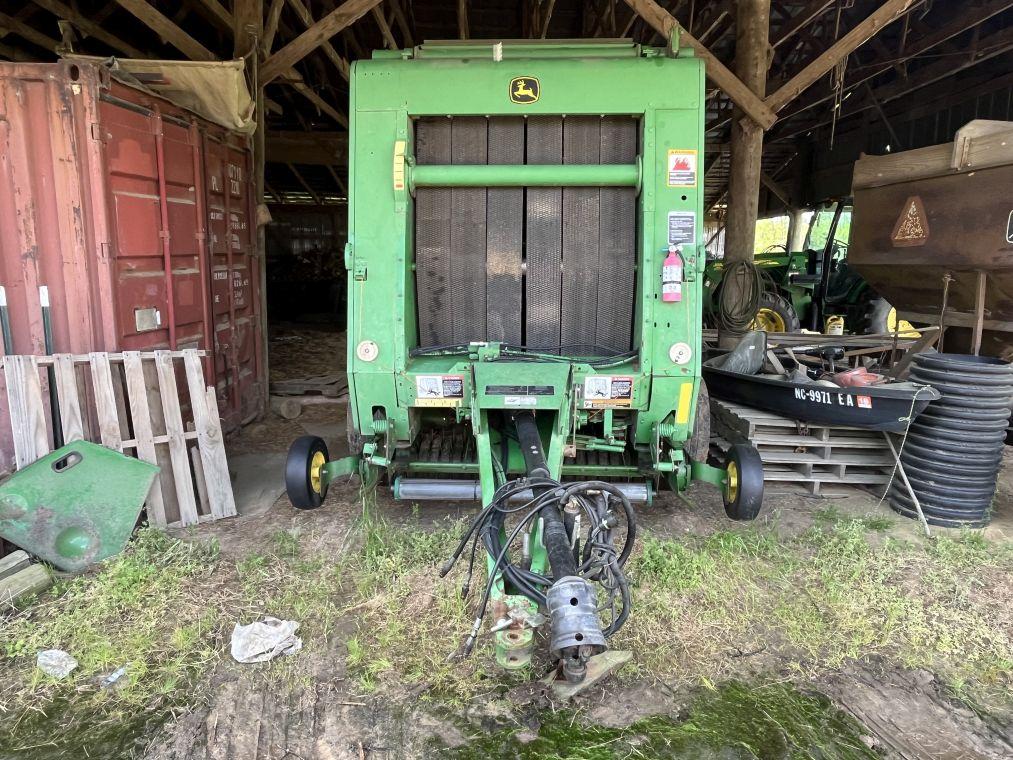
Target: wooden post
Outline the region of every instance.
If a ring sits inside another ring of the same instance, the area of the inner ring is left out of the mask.
[[[979,355],[981,346],[987,286],[987,273],[980,269],[977,273],[975,305],[974,324],[972,334],[972,352],[975,356]]]
[[[258,262],[260,293],[259,317],[262,334],[261,350],[263,374],[262,396],[265,412],[268,404],[268,381],[269,371],[266,269],[266,237],[262,219],[267,217],[259,212],[264,203],[266,154],[265,91],[265,82],[261,81],[261,66],[264,55],[260,43],[264,33],[264,0],[236,0],[234,7],[234,55],[246,57],[248,78],[254,87],[256,129],[253,136],[254,160],[254,208],[256,224],[256,258]]]
[[[725,242],[725,263],[752,261],[754,252],[755,227],[758,214],[758,199],[762,171],[763,129],[737,107],[732,117],[727,226]],[[757,98],[764,98],[769,59],[768,50],[770,0],[738,0],[737,13],[735,75]],[[744,283],[729,279],[724,286],[733,288],[729,296],[744,296]],[[722,336],[721,341],[727,344],[732,336]]]

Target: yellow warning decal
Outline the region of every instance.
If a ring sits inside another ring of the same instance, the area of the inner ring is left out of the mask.
[[[687,382],[682,384],[680,388],[678,404],[676,414],[676,420],[677,424],[687,424],[690,417],[692,396],[693,394],[693,382]]]
[[[393,161],[393,184],[395,192],[404,190],[405,184],[405,161],[406,141],[402,140],[395,141]]]

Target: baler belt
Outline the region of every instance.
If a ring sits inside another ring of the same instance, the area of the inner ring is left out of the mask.
[[[453,343],[451,271],[451,190],[447,188],[418,188],[415,199],[416,233],[416,279],[420,344],[424,346],[443,345]],[[451,160],[451,121],[445,118],[418,120],[415,131],[415,150],[417,158],[421,163],[436,164],[449,164]]]
[[[452,188],[451,193],[451,284],[453,319],[453,343],[467,343],[471,340],[486,340],[486,210],[487,192],[485,188]],[[457,117],[452,120],[452,164],[487,164],[488,120],[482,117]]]
[[[596,328],[598,289],[599,243],[598,238],[599,188],[567,187],[562,190],[562,259],[561,286],[561,344],[565,346],[594,346],[596,339]],[[565,118],[563,125],[563,151],[565,164],[599,164],[601,137],[599,117],[576,116]]]
[[[634,188],[533,187],[449,188],[419,187],[416,191],[416,273],[420,346],[434,346],[490,339],[549,351],[561,346],[599,347],[617,352],[630,349],[636,271],[636,194]],[[533,116],[525,120],[518,117],[426,117],[416,121],[415,157],[420,164],[632,164],[637,156],[637,121],[630,117]]]
[[[600,189],[600,213],[598,219],[598,239],[596,344],[617,352],[627,351],[631,345],[632,312],[635,289],[636,239],[636,197],[634,188],[609,187]],[[635,120],[624,117],[604,117],[601,122],[601,141],[600,160],[602,164],[622,164],[635,162],[637,154],[637,132]]]
[[[487,196],[487,339],[518,345],[523,344],[522,327],[522,264],[523,254],[524,192],[523,188],[489,188]],[[515,117],[495,117],[489,119],[488,136],[488,164],[524,164],[524,121]]]
[[[528,188],[526,192],[526,259],[527,267],[525,287],[526,307],[525,321],[526,343],[530,348],[555,349],[560,345],[561,292],[560,287],[562,209],[562,188]],[[562,164],[562,117],[530,117],[527,122],[527,164]]]

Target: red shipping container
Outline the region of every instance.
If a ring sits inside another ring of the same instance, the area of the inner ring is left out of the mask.
[[[77,62],[51,64],[0,64],[0,285],[5,289],[13,336],[8,353],[45,354],[40,285],[49,288],[54,353],[197,348],[207,350],[205,377],[214,378],[224,428],[231,431],[262,414],[265,382],[251,146],[248,137],[217,126],[161,98],[111,79],[103,66]],[[0,473],[14,468],[5,392],[0,390]]]

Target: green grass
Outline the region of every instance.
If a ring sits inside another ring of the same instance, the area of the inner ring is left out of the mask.
[[[384,690],[389,682],[410,686],[424,698],[458,706],[480,693],[503,689],[530,678],[530,673],[506,675],[493,668],[490,636],[483,635],[470,659],[449,659],[468,633],[484,580],[484,556],[465,599],[460,592],[466,561],[459,562],[447,579],[437,576],[465,527],[465,521],[447,519],[424,528],[364,518],[340,551],[329,538],[282,530],[265,536],[257,550],[237,559],[220,557],[216,545],[174,540],[155,530],[141,530],[125,552],[87,575],[66,581],[5,621],[0,664],[0,745],[27,757],[58,747],[70,757],[86,746],[110,757],[150,732],[171,711],[201,701],[210,671],[225,662],[231,626],[268,615],[298,620],[305,650],[300,655],[240,669],[244,677],[269,679],[297,688],[309,677],[299,668],[316,653],[345,665],[350,685],[360,694]],[[675,687],[719,683],[770,668],[806,680],[843,665],[849,658],[881,657],[887,662],[938,673],[955,693],[983,706],[1013,700],[1013,613],[1008,600],[1013,544],[987,542],[978,532],[908,542],[896,539],[880,517],[849,518],[837,510],[822,510],[812,528],[791,538],[778,537],[772,529],[743,527],[675,540],[645,534],[627,567],[635,598],[632,617],[610,645],[634,651],[634,660],[620,672],[620,678],[658,678]],[[35,670],[35,653],[44,648],[65,648],[81,663],[70,678],[57,682]],[[125,664],[128,674],[113,688],[101,689],[98,678]],[[536,670],[544,663],[544,641],[536,640]]]
[[[880,756],[863,744],[861,727],[848,716],[833,707],[826,698],[801,694],[785,683],[754,687],[732,681],[716,690],[703,691],[676,721],[666,716],[648,717],[622,729],[582,724],[578,715],[568,711],[543,715],[536,737],[528,736],[522,742],[518,736],[521,729],[514,728],[478,735],[469,745],[458,748],[434,747],[433,756],[464,760],[484,760],[497,757],[521,759],[554,758],[558,760],[611,760],[615,758],[830,758],[841,760],[872,760]]]
[[[868,533],[881,530],[879,523],[824,513],[816,526],[796,538],[780,539],[753,529],[674,541],[646,538],[628,568],[635,587],[635,613],[612,645],[635,650],[635,670],[642,675],[661,675],[683,682],[719,680],[734,674],[740,653],[761,651],[776,656],[804,678],[841,666],[847,659],[878,655],[910,667],[923,667],[939,673],[958,690],[968,688],[1001,701],[1013,698],[1011,625],[1013,614],[991,597],[1013,569],[1011,545],[990,545],[977,533],[938,538],[928,544],[910,544],[887,537],[871,544]]]
[[[201,676],[211,669],[221,656],[219,609],[206,605],[194,589],[215,590],[211,576],[217,562],[217,545],[178,542],[155,530],[139,530],[126,552],[104,564],[99,572],[59,582],[41,602],[29,605],[4,623],[3,652],[5,659],[0,686],[0,745],[14,749],[57,741],[50,718],[81,747],[92,746],[98,752],[130,741],[128,725],[139,731],[138,723],[166,714]],[[66,680],[56,681],[35,668],[35,653],[50,648],[66,649],[80,664]],[[127,673],[108,689],[100,687],[100,679],[124,665]]]

